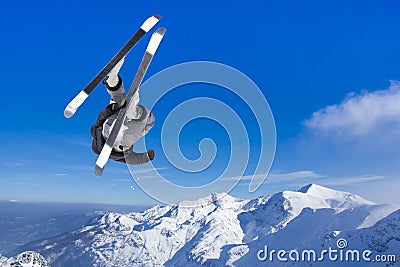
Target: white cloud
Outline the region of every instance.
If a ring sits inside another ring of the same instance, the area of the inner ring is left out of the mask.
[[[315,172],[313,171],[309,171],[305,170],[307,171],[300,171],[285,173],[270,173],[267,178],[267,179],[271,179],[279,181],[287,181],[301,179],[316,179],[326,177]]]
[[[22,167],[24,164],[23,163],[15,162],[10,163],[12,162],[8,163],[4,163],[2,164],[8,167]]]
[[[306,171],[300,171],[285,173],[280,172],[278,173],[269,173],[266,179],[266,183],[274,182],[275,183],[279,183],[283,182],[300,180],[309,179],[316,179],[324,177],[324,176],[316,173],[312,171],[304,170]],[[235,177],[226,177],[221,179],[224,181],[235,181],[239,180],[244,181],[249,181],[253,179],[258,180],[263,180],[267,174],[258,174],[254,175],[250,175]]]
[[[30,181],[26,182],[24,181],[20,181],[12,180],[14,181],[6,180],[0,180],[0,183],[12,185],[21,186],[40,186],[40,184],[38,183],[28,182]]]
[[[370,92],[366,92],[359,94],[350,94],[342,103],[325,107],[315,112],[305,123],[307,127],[316,133],[326,133],[339,135],[342,137],[365,137],[379,135],[387,136],[400,135],[400,82],[392,80],[391,85],[388,89],[384,90]]]
[[[63,173],[58,173],[54,175],[57,177],[66,176],[70,175],[69,174]]]
[[[384,179],[385,177],[381,175],[363,175],[365,176],[347,177],[338,178],[330,179],[326,179],[318,182],[322,185],[327,186],[341,185],[339,186],[346,185],[359,184],[363,183],[376,181]]]
[[[135,169],[132,171],[134,174],[145,174],[152,173],[168,169],[164,167],[162,168],[147,168],[139,169],[141,168]]]
[[[383,175],[362,175],[358,176],[338,177],[328,177],[309,170],[304,170],[304,171],[272,173],[268,174],[267,178],[264,183],[269,185],[276,184],[289,184],[292,186],[296,187],[311,183],[316,183],[325,186],[340,186],[358,184],[377,181],[381,180],[385,178]],[[252,177],[254,176],[248,175],[247,176],[237,177],[231,177],[221,178],[225,181],[235,181],[240,180],[247,182],[242,185],[247,185],[250,180],[254,178]],[[265,178],[265,174],[254,175],[255,180]]]
[[[130,182],[133,180],[129,179],[125,179],[121,178],[123,179],[119,178],[121,179],[112,179],[109,181],[116,182]],[[114,187],[114,184],[113,185]]]

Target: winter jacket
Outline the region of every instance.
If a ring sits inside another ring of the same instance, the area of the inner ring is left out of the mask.
[[[147,152],[141,153],[137,153],[133,151],[133,144],[142,136],[148,132],[154,123],[154,117],[150,111],[143,107],[144,111],[142,117],[138,120],[133,120],[123,125],[123,134],[122,138],[116,138],[120,140],[115,143],[118,145],[119,149],[113,149],[111,153],[110,158],[116,161],[134,165],[148,162],[150,160]],[[91,128],[90,132],[93,139],[92,142],[92,149],[96,154],[100,154],[101,151],[112,128],[112,124],[118,116],[118,111],[126,105],[120,106],[114,103],[107,106],[99,113],[96,122]]]

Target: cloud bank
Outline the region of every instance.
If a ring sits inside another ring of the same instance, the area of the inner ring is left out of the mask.
[[[334,134],[337,136],[354,138],[374,136],[378,135],[381,136],[400,136],[400,81],[392,81],[389,89],[369,92],[364,92],[360,94],[350,94],[342,103],[325,107],[313,113],[311,117],[305,121],[305,125],[312,131],[317,134]]]

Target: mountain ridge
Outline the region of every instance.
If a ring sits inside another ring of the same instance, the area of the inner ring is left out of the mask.
[[[333,190],[319,185],[310,184],[297,191],[286,191],[250,200],[239,199],[224,193],[219,194],[215,193],[195,201],[186,201],[173,205],[162,206],[157,205],[142,212],[133,212],[124,214],[111,212],[103,216],[94,223],[67,233],[39,241],[29,243],[16,250],[15,254],[25,250],[34,250],[45,256],[53,266],[86,266],[91,265],[120,266],[198,266],[206,264],[210,266],[231,266],[262,265],[254,253],[268,244],[289,249],[294,247],[311,246],[318,246],[349,232],[359,233],[363,229],[372,229],[376,223],[398,210],[397,206],[376,204],[352,193]],[[400,231],[393,234],[388,233],[388,239],[397,241]],[[370,244],[357,240],[359,247]]]

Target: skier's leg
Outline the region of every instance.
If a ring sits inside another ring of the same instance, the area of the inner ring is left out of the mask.
[[[127,110],[126,115],[128,119],[138,119],[141,117],[142,113],[143,112],[141,107],[139,106],[138,105],[140,99],[139,94],[139,87],[138,89],[132,97],[131,100],[130,104],[127,108]]]
[[[118,74],[118,73],[124,62],[125,58],[124,58],[119,62],[118,62],[114,68],[109,73],[107,78],[104,82],[107,88],[107,91],[111,97],[111,103],[118,103],[122,100],[125,99],[126,96],[124,88],[121,77]]]
[[[154,116],[148,109],[141,105],[137,105],[137,109],[140,110],[140,116],[136,119],[127,119],[124,125],[128,128],[125,130],[124,135],[122,140],[122,144],[124,148],[128,148],[132,146],[135,142],[149,132],[149,130],[153,127],[154,123]]]
[[[134,143],[140,138],[147,134],[149,130],[153,127],[154,123],[154,115],[146,108],[138,104],[136,108],[141,109],[141,116],[136,119],[127,120],[125,125],[127,128],[122,139],[122,147],[124,148],[125,156],[126,163],[131,164],[139,164],[147,162],[154,159],[155,155],[154,150],[151,149],[144,153],[136,153],[132,151]]]
[[[109,86],[108,83],[105,83],[107,88],[107,92],[108,92],[111,98],[110,103],[118,103],[124,99],[126,98],[126,96],[122,79],[119,75],[118,78],[118,83],[113,87]]]

